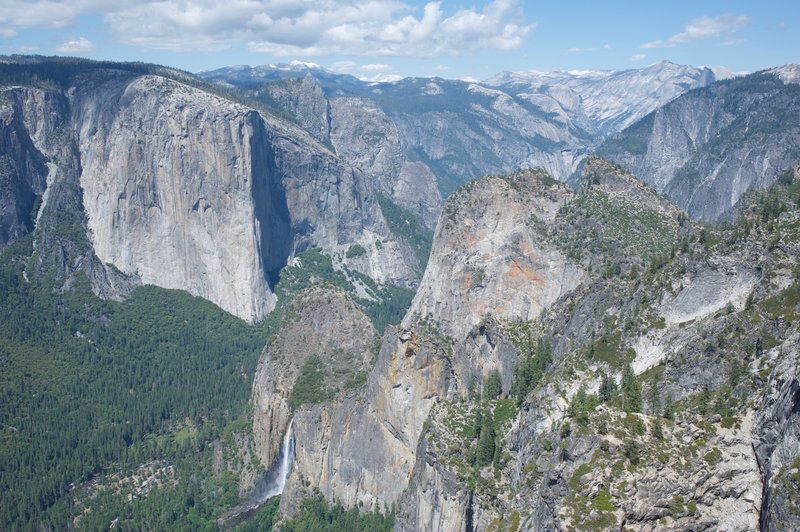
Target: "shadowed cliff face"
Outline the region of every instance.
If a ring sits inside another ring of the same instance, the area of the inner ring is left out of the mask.
[[[258,252],[270,288],[272,291],[278,280],[280,270],[285,266],[287,258],[292,251],[291,219],[286,200],[286,195],[278,176],[274,150],[268,134],[263,128],[256,128],[250,140],[250,147],[253,157],[251,170],[252,190],[252,199],[255,206],[254,211],[258,241]]]
[[[41,198],[47,186],[48,166],[48,155],[52,154],[51,147],[41,142],[42,138],[52,137],[63,114],[64,102],[59,94],[36,89],[18,88],[0,90],[0,249],[33,229],[36,216],[37,198]]]

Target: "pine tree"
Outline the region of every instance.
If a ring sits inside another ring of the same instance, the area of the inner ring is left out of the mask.
[[[652,433],[655,438],[659,440],[663,440],[664,438],[662,423],[660,418],[656,417],[653,424]]]
[[[498,398],[502,392],[502,379],[498,369],[493,369],[488,376],[484,388],[484,399],[490,400]]]
[[[670,420],[674,419],[674,405],[672,395],[668,394],[664,401],[664,405],[662,417],[666,419]]]
[[[488,411],[482,414],[483,421],[480,434],[477,445],[476,460],[478,466],[482,467],[491,463],[494,457],[496,444],[496,435],[492,417]]]
[[[635,412],[641,412],[642,408],[642,402],[641,387],[634,374],[630,364],[626,364],[622,374],[621,385],[623,404],[624,411],[628,413]]]
[[[613,378],[609,377],[605,372],[601,372],[601,382],[598,394],[598,398],[601,403],[605,403],[608,402],[616,391],[617,387],[616,383]]]
[[[650,413],[655,416],[657,416],[661,406],[660,404],[661,402],[658,379],[656,376],[652,381],[649,388],[649,393],[648,402],[649,400]]]

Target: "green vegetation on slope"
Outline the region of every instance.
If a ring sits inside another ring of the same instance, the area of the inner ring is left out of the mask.
[[[428,261],[433,239],[433,232],[424,227],[416,218],[414,215],[397,205],[385,196],[378,194],[378,198],[381,209],[391,231],[397,236],[405,240],[415,253],[420,265],[420,271],[424,272]]]
[[[313,248],[296,255],[300,260],[299,265],[285,267],[281,272],[281,278],[275,289],[279,299],[279,307],[270,320],[276,320],[281,310],[280,305],[291,300],[292,296],[315,284],[327,283],[347,292],[370,319],[378,332],[382,333],[387,325],[399,323],[410,305],[414,294],[412,290],[390,284],[380,285],[367,276],[347,268],[335,269],[331,258],[318,250]],[[360,283],[371,298],[359,298],[353,283]]]
[[[3,473],[0,477],[0,528],[8,530],[42,525],[61,528],[73,518],[75,488],[112,471],[125,471],[150,461],[163,460],[179,467],[178,477],[189,471],[196,480],[163,495],[164,503],[173,506],[173,517],[185,519],[194,511],[198,517],[212,518],[214,504],[210,497],[224,497],[234,486],[205,491],[204,478],[215,484],[222,482],[207,470],[201,472],[207,444],[220,436],[227,425],[246,413],[255,364],[267,337],[264,328],[249,326],[207,301],[179,292],[147,286],[139,288],[123,303],[101,301],[92,294],[87,279],[80,274],[71,288],[61,293],[47,278],[26,282],[21,266],[32,251],[30,236],[7,248],[0,259],[0,358],[4,368],[0,375],[0,461]],[[105,499],[87,503],[95,510]],[[142,521],[156,526],[170,521]]]

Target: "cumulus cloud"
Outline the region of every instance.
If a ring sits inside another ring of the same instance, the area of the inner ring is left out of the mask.
[[[340,6],[341,2],[324,2],[322,8],[310,9],[297,18],[282,21],[282,28],[291,27],[293,31],[277,31],[278,28],[267,28],[257,34],[248,44],[250,51],[266,52],[279,56],[300,56],[333,54],[352,55],[430,57],[478,49],[508,50],[520,47],[525,37],[536,25],[518,23],[522,16],[517,0],[493,0],[479,11],[475,9],[462,9],[447,17],[440,2],[428,2],[419,14],[403,3],[378,1],[357,6]],[[297,40],[298,33],[307,37],[302,41]]]
[[[63,28],[75,23],[78,16],[90,13],[102,15],[105,24],[121,42],[151,48],[178,51],[213,51],[244,43],[252,51],[266,52],[279,56],[344,55],[429,57],[479,49],[505,50],[518,48],[535,25],[525,23],[520,0],[484,0],[478,7],[451,9],[445,1],[431,1],[421,7],[399,0],[225,0],[130,0],[126,2],[107,0],[0,0],[0,30],[5,35],[13,35],[20,28]]]
[[[640,48],[647,49],[673,47],[680,44],[728,35],[734,34],[749,24],[750,18],[744,15],[723,15],[714,18],[708,17],[704,17],[690,20],[685,27],[683,31],[670,37],[665,40],[655,40],[642,44]]]
[[[636,53],[638,54],[633,54],[630,59],[630,60],[635,62],[640,61],[646,58],[646,54],[640,53]]]
[[[95,49],[95,47],[93,43],[84,37],[81,37],[69,40],[64,42],[55,49],[56,52],[65,53],[78,53],[91,51]]]

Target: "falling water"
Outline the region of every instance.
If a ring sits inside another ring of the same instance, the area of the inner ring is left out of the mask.
[[[287,477],[290,473],[294,458],[293,418],[288,425],[281,448],[281,452],[277,460],[258,484],[252,496],[246,501],[232,509],[219,519],[219,524],[225,526],[231,526],[250,517],[255,511],[271,498],[283,493]]]
[[[285,486],[286,479],[291,471],[291,467],[294,459],[294,440],[292,427],[293,423],[293,417],[289,422],[282,446],[281,454],[275,466],[271,480],[268,472],[267,481],[264,492],[261,496],[261,500],[259,504],[262,504],[272,497],[282,494]]]

